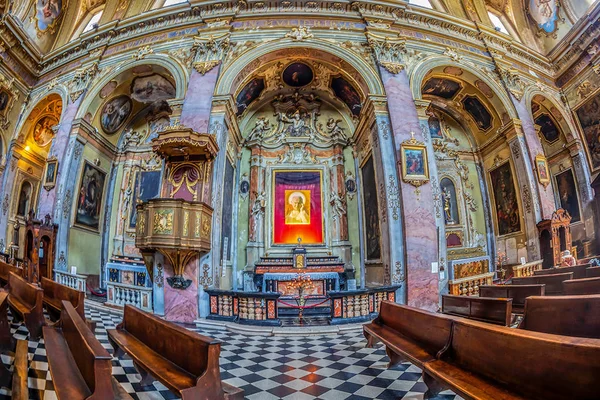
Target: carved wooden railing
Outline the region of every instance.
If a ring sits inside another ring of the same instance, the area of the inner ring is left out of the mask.
[[[86,292],[86,285],[87,277],[83,275],[76,274],[72,274],[64,271],[55,270],[55,281],[60,284],[70,287],[79,291]]]
[[[543,260],[539,260],[531,262],[521,265],[516,265],[512,267],[514,277],[524,277],[533,276],[535,271],[542,269]]]
[[[329,291],[328,296],[331,301],[331,307],[330,324],[341,324],[367,321],[374,318],[379,313],[380,305],[383,300],[396,301],[396,292],[400,285],[388,286],[355,290],[351,291]]]
[[[232,291],[213,289],[207,289],[205,290],[209,297],[209,313],[207,319],[237,322],[242,324],[259,325],[280,326],[281,322],[278,315],[278,311],[277,302],[280,296],[279,292],[252,292]]]
[[[143,310],[153,312],[152,301],[152,288],[148,288],[143,286],[137,286],[113,282],[107,282],[107,304],[122,307],[128,304],[133,305]]]
[[[479,286],[484,285],[490,285],[493,283],[493,279],[495,272],[490,272],[483,274],[475,275],[450,281],[449,282],[449,290],[450,294],[454,295],[473,296],[479,296]]]

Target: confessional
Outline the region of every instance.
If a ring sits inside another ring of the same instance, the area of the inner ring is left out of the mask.
[[[24,247],[24,257],[27,267],[26,274],[26,278],[29,282],[36,283],[40,281],[43,276],[52,280],[53,276],[55,249],[58,225],[52,223],[50,215],[46,215],[43,221],[35,219],[33,212],[30,212],[26,222],[26,231]]]
[[[570,225],[571,221],[571,217],[567,211],[563,209],[558,209],[553,214],[551,219],[547,219],[540,221],[537,225],[540,241],[540,253],[543,260],[543,269],[551,268],[560,265],[561,261],[561,253],[566,250],[571,250],[572,246],[572,241]]]

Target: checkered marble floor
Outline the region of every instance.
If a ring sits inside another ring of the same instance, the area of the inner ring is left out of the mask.
[[[418,368],[408,362],[388,371],[386,367],[388,360],[383,345],[373,349],[365,348],[365,341],[361,333],[306,338],[249,336],[228,332],[209,330],[195,330],[223,341],[220,362],[222,379],[227,383],[245,390],[246,399],[270,400],[275,399],[297,400],[310,399],[337,400],[352,399],[400,399],[421,400],[426,389]],[[29,340],[29,379],[30,399],[56,400],[42,338],[39,342]],[[178,399],[157,381],[151,386],[144,387],[139,384],[140,378],[130,360],[113,358],[113,375],[135,399]],[[85,317],[97,322],[96,337],[112,353],[105,330],[113,328],[120,322],[120,316],[88,308]],[[19,324],[11,324],[13,333],[17,339],[27,339],[28,333],[25,327]],[[449,400],[460,398],[449,392],[444,392],[437,399]],[[10,399],[10,391],[3,387],[0,391],[0,400]],[[13,362],[11,357],[2,354],[2,359],[8,366]]]

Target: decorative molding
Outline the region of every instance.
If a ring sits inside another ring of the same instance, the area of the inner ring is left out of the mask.
[[[193,66],[196,71],[203,75],[219,65],[224,58],[231,47],[230,38],[230,34],[226,33],[216,38],[212,35],[208,37],[195,36],[191,50],[194,55]]]
[[[294,41],[305,41],[303,40],[314,38],[314,34],[311,32],[310,27],[305,26],[301,26],[299,27],[295,27],[289,32],[285,34],[285,38],[290,38]]]
[[[367,33],[367,40],[369,45],[374,53],[378,64],[392,74],[397,74],[406,69],[423,56],[417,50],[409,50],[406,45],[408,41],[403,37],[394,38],[377,36],[371,33]]]
[[[154,50],[148,45],[138,49],[136,53],[132,55],[132,59],[139,61],[145,58],[149,55],[154,53]]]
[[[515,97],[517,101],[521,101],[523,95],[526,88],[526,84],[522,79],[517,70],[513,68],[498,68],[498,71],[501,77],[509,92]]]
[[[83,93],[87,88],[91,81],[97,76],[100,70],[96,61],[89,66],[83,67],[76,70],[74,75],[69,85],[69,94],[72,102],[75,102]]]

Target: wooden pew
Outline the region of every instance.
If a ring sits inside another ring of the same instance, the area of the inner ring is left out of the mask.
[[[439,355],[440,359],[424,364],[424,377],[428,376],[425,382],[429,382],[430,393],[434,395],[445,389],[450,389],[465,399],[511,400],[515,399],[542,400],[565,400],[569,399],[586,400],[598,399],[600,368],[600,340],[568,337],[514,329],[462,319],[453,323],[451,342]]]
[[[29,399],[28,380],[28,341],[24,340],[17,340],[14,363],[12,378],[12,389],[11,398],[14,400],[25,400]]]
[[[44,294],[43,302],[52,321],[56,321],[60,317],[61,313],[62,301],[65,300],[71,303],[81,318],[85,320],[84,303],[85,297],[85,293],[53,281],[42,276],[41,284]]]
[[[42,333],[42,327],[45,323],[43,312],[43,290],[37,286],[30,284],[22,278],[11,272],[9,276],[9,287],[8,304],[12,312],[13,317],[17,321],[23,320],[29,332],[30,340],[36,340],[40,338]]]
[[[109,340],[115,350],[115,355],[119,356],[124,352],[130,356],[142,377],[141,386],[147,386],[156,379],[184,400],[202,400],[243,399],[243,390],[221,382],[219,365],[220,341],[193,332],[129,305],[125,305],[123,321],[116,329],[107,331]]]
[[[518,314],[522,314],[525,306],[525,299],[530,296],[541,296],[545,295],[545,285],[541,284],[535,284],[531,285],[484,285],[479,287],[479,292],[481,297],[496,298],[512,298],[512,312]]]
[[[526,302],[526,306],[523,319],[519,325],[519,329],[548,333],[559,335],[600,339],[600,295],[591,295],[587,296],[561,296],[529,297]]]
[[[586,270],[586,277],[590,278],[591,277],[600,277],[600,267],[588,267]]]
[[[15,341],[10,330],[10,323],[8,319],[8,292],[0,292],[0,352],[5,352],[10,351],[12,352],[15,348]]]
[[[510,326],[512,315],[512,299],[506,298],[496,298],[468,296],[442,295],[442,313],[480,321],[505,326]]]
[[[586,277],[586,269],[591,266],[588,264],[580,264],[582,265],[577,265],[569,267],[557,267],[545,269],[534,271],[534,276],[543,275],[550,275],[566,273],[573,272],[573,279],[578,279]]]
[[[0,261],[0,285],[4,286],[6,290],[7,289],[6,285],[8,284],[9,278],[10,273],[12,272],[21,277],[22,277],[24,273],[22,269],[10,264]]]
[[[46,353],[56,395],[59,400],[79,400],[88,399],[92,400],[132,399],[112,376],[112,357],[96,338],[70,302],[63,301],[59,325],[51,326],[44,326],[43,331]]]
[[[600,277],[595,277],[591,278],[576,279],[565,281],[563,283],[565,295],[585,295],[600,294]]]
[[[539,275],[527,277],[512,278],[512,285],[518,285],[545,284],[545,295],[561,295],[564,293],[562,283],[563,281],[573,279],[573,272],[568,273],[564,273],[547,275]]]

